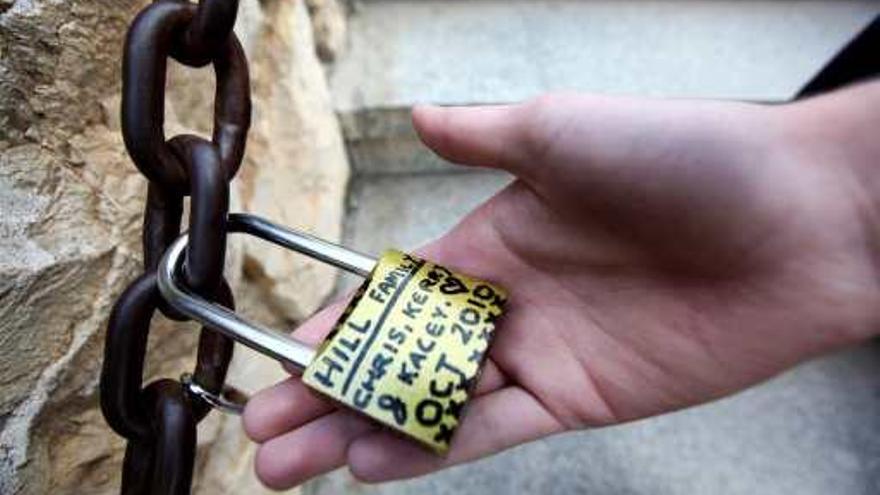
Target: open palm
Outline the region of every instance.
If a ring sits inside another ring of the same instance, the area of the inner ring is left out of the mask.
[[[806,137],[796,125],[801,109],[728,103],[649,100],[558,95],[511,106],[416,110],[413,121],[427,146],[455,163],[505,169],[518,179],[420,253],[449,267],[500,283],[510,291],[509,304],[477,391],[447,457],[442,459],[350,412],[338,409],[307,390],[295,376],[253,397],[246,411],[245,428],[261,445],[256,462],[258,475],[270,487],[285,488],[345,464],[361,479],[375,481],[412,476],[487,455],[524,442],[566,430],[618,423],[705,402],[751,385],[813,355],[866,338],[877,326],[878,283],[865,221],[864,188],[850,169],[835,165],[837,149]],[[328,331],[340,308],[335,305],[302,325],[296,336],[315,343]]]

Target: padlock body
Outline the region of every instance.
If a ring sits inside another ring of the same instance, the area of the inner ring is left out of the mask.
[[[418,441],[439,453],[445,453],[460,422],[493,336],[507,296],[497,285],[455,273],[439,265],[399,251],[387,251],[378,261],[371,275],[360,287],[303,375],[303,381],[313,389]]]

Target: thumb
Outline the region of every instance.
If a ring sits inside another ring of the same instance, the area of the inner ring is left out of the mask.
[[[415,129],[423,142],[436,153],[445,159],[457,164],[504,169],[514,173],[527,154],[527,119],[524,119],[523,104],[512,105],[456,107],[418,106],[413,109],[412,118]]]

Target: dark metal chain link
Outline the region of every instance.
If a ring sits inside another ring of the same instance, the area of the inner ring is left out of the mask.
[[[201,0],[198,5],[181,0],[157,0],[139,13],[130,26],[125,43],[123,66],[122,130],[126,147],[135,165],[149,181],[142,236],[145,272],[132,282],[116,302],[109,320],[100,387],[101,409],[109,425],[128,441],[124,460],[121,492],[128,494],[184,494],[190,491],[196,444],[196,424],[209,413],[211,407],[176,380],[160,379],[143,386],[143,371],[152,317],[157,309],[170,318],[181,321],[187,319],[165,304],[157,287],[156,268],[167,247],[180,234],[184,199],[190,196],[189,243],[184,270],[184,282],[199,295],[233,309],[233,296],[223,276],[227,228],[226,223],[230,183],[241,164],[251,113],[248,67],[241,45],[232,30],[238,7],[238,0]],[[163,128],[167,61],[169,56],[190,68],[213,64],[217,82],[214,101],[214,127],[211,141],[192,135],[180,135],[166,140]],[[204,326],[200,333],[193,381],[210,393],[221,393],[232,355],[233,341]]]

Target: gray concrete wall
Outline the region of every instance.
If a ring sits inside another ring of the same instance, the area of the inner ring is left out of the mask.
[[[666,96],[713,97],[766,100],[788,98],[858,29],[879,9],[877,1],[826,1],[778,0],[708,1],[686,0],[631,1],[491,0],[469,1],[420,0],[365,2],[351,19],[349,52],[340,60],[331,83],[339,111],[408,106],[415,102],[460,103],[517,101],[545,91],[562,89]]]

